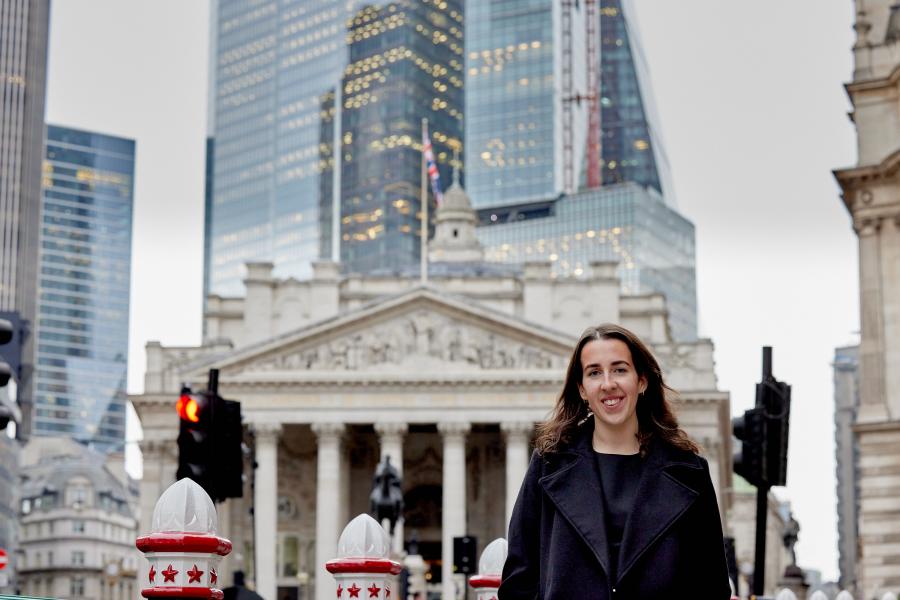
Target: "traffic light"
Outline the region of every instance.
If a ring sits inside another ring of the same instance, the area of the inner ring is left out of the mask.
[[[187,387],[183,387],[175,408],[181,421],[177,441],[179,450],[178,469],[176,475],[177,479],[190,478],[204,488],[211,497],[215,498],[212,471],[213,461],[215,456],[213,446],[213,410],[208,393],[194,393]]]
[[[208,390],[195,394],[188,387],[183,388],[176,406],[180,421],[180,427],[178,440],[179,456],[177,479],[189,477],[204,488],[211,498],[217,502],[243,495],[243,431],[240,402],[223,399],[217,392],[218,370],[211,370]]]
[[[765,486],[767,481],[767,471],[768,463],[766,454],[767,448],[767,421],[764,407],[756,407],[745,411],[743,416],[737,417],[732,420],[734,436],[741,440],[741,448],[734,453],[734,471],[756,487]]]
[[[453,572],[467,575],[475,573],[477,569],[476,557],[477,549],[477,538],[473,536],[453,537]]]
[[[11,322],[5,319],[0,319],[0,345],[8,344],[12,340],[13,334],[13,327]],[[7,362],[0,357],[0,388],[6,387],[12,375],[12,368]],[[13,416],[11,408],[0,402],[0,431],[4,430]]]
[[[243,464],[244,460],[243,445],[243,429],[240,402],[224,399],[216,394],[215,399],[215,409],[213,413],[215,421],[214,432],[214,440],[216,460],[213,469],[216,495],[214,499],[221,501],[227,498],[237,498],[243,496]]]
[[[767,424],[767,447],[766,451],[767,459],[767,481],[770,486],[781,486],[786,485],[791,386],[773,378],[759,385],[765,389],[761,390],[762,403],[768,415]]]

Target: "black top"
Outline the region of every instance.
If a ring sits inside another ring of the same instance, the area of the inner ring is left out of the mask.
[[[640,454],[627,455],[595,453],[596,463],[605,510],[604,516],[608,541],[611,572],[609,576],[612,581],[616,580],[619,551],[628,517],[632,509],[643,468],[643,463]]]

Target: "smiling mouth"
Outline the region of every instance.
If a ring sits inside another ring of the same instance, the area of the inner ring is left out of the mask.
[[[613,407],[619,404],[622,400],[622,398],[607,398],[602,400],[602,404],[607,407]]]

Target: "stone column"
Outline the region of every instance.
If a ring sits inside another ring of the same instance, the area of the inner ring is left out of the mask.
[[[380,461],[383,461],[386,456],[390,457],[391,465],[395,467],[402,478],[403,470],[403,445],[404,437],[408,430],[407,423],[375,423],[374,428],[379,436],[380,448]],[[404,541],[404,521],[402,517],[395,526],[395,530],[392,534],[393,551],[396,556],[402,555]]]
[[[380,448],[380,460],[383,461],[386,456],[390,456],[390,462],[397,470],[402,477],[403,467],[403,445],[404,437],[409,429],[407,423],[374,423],[375,430],[379,436]]]
[[[277,590],[277,559],[276,552],[277,530],[277,501],[278,491],[277,468],[277,449],[281,428],[281,424],[252,424],[255,437],[255,459],[257,464],[254,486],[254,522],[255,584],[256,592],[265,598],[275,598]]]
[[[465,445],[466,435],[472,426],[468,423],[439,423],[438,429],[443,438],[443,483],[442,506],[443,517],[442,528],[442,600],[457,600],[457,588],[463,591],[464,582],[453,575],[453,538],[466,535],[466,466]]]
[[[886,400],[884,390],[884,357],[882,284],[880,240],[881,223],[879,219],[868,219],[855,224],[859,240],[860,314],[861,334],[859,350],[859,371],[860,403],[857,421],[863,423],[886,420],[887,416]]]
[[[530,422],[503,422],[501,427],[506,443],[506,523],[508,527],[517,496],[529,464],[530,456],[530,440],[534,430],[534,424]]]
[[[316,555],[315,600],[333,600],[334,592],[330,585],[331,577],[325,567],[326,562],[335,558],[339,536],[345,524],[340,522],[341,490],[341,473],[342,469],[341,450],[341,438],[346,426],[341,423],[315,423],[311,427],[318,439],[317,475],[316,488],[317,492],[316,507]]]

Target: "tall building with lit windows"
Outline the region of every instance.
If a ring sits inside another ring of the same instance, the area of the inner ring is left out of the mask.
[[[622,293],[627,295],[664,294],[672,338],[681,341],[692,341],[697,339],[697,323],[694,225],[668,205],[656,190],[629,182],[526,203],[480,209],[477,235],[485,250],[485,259],[494,262],[521,264],[531,261],[550,261],[553,276],[578,278],[589,274],[591,261],[616,261]]]
[[[135,144],[132,140],[48,124],[46,135],[46,156],[43,172],[43,196],[35,348],[33,435],[69,437],[107,452],[123,450],[125,438],[125,421]]]
[[[585,182],[587,100],[575,101],[571,97],[587,95],[585,28],[585,3],[573,3],[570,12],[564,14],[563,3],[540,0],[495,1],[489,2],[470,2],[466,12],[466,188],[476,208],[541,200],[565,191],[563,163],[565,138],[564,107],[570,103],[573,113],[571,137],[573,167]],[[674,205],[669,184],[668,164],[658,133],[650,84],[629,0],[598,0],[599,37],[600,157],[603,184],[633,182],[653,189]],[[573,88],[567,92],[563,81],[569,74]]]
[[[277,275],[302,279],[312,276],[311,262],[319,258],[341,259],[348,271],[407,265],[419,262],[418,230],[414,225],[419,208],[421,118],[428,118],[442,179],[448,183],[454,148],[462,150],[463,0],[398,0],[378,4],[347,0],[266,0],[250,3],[239,0],[217,0],[212,26],[215,71],[211,74],[214,148],[207,219],[208,250],[205,287],[212,295],[242,295],[246,261],[271,260]]]
[[[367,272],[380,269],[396,270],[419,264],[422,161],[422,118],[426,118],[437,162],[444,165],[444,185],[449,184],[450,164],[454,149],[461,151],[463,95],[463,0],[442,0],[436,3],[410,0],[383,4],[364,4],[348,23],[349,61],[342,80],[343,100],[341,111],[341,263],[348,272]]]

